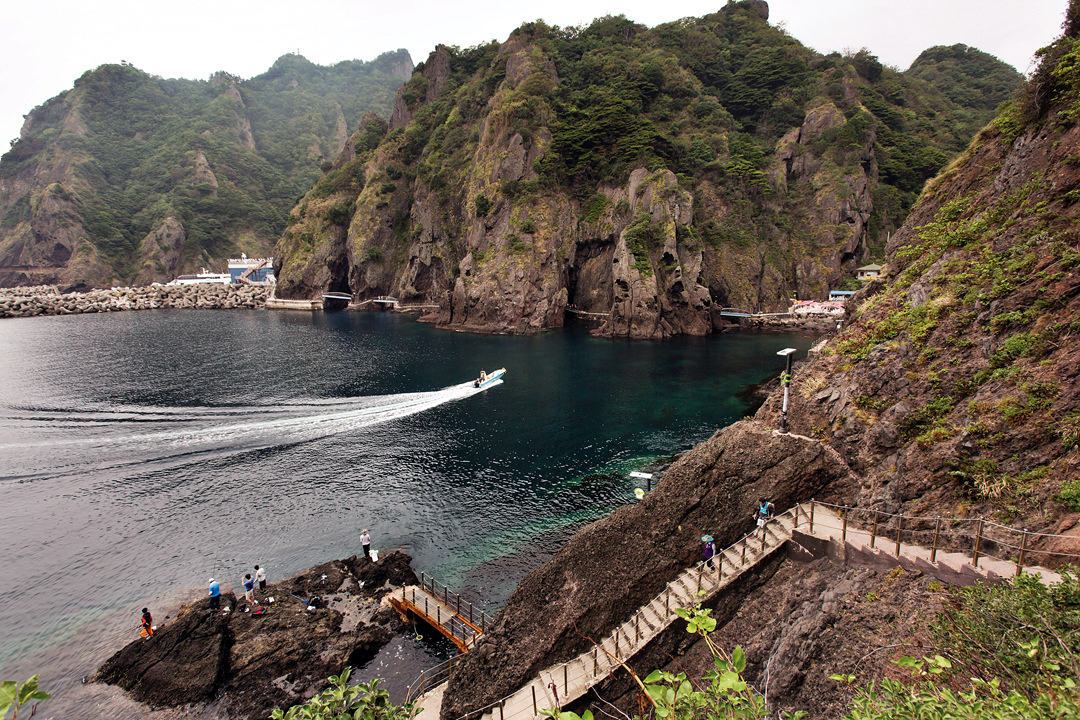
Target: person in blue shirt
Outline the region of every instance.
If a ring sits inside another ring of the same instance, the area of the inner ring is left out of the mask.
[[[775,511],[774,503],[763,497],[759,498],[757,510],[754,514],[756,521],[757,527],[763,533],[765,524],[772,519]]]
[[[220,585],[214,578],[210,578],[209,583],[209,594],[210,598],[209,603],[209,609],[214,610],[218,609],[220,605]]]
[[[245,591],[245,600],[250,605],[257,605],[258,603],[254,598],[254,580],[250,573],[244,576],[243,584]]]

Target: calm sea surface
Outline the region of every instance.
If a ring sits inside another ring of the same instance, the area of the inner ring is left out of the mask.
[[[685,450],[749,411],[748,387],[775,375],[783,365],[775,351],[791,346],[803,357],[813,338],[803,335],[735,335],[653,342],[614,341],[590,337],[584,325],[533,337],[483,336],[440,331],[401,315],[186,310],[3,320],[0,324],[0,502],[4,580],[0,585],[0,680],[41,672],[44,685],[62,692],[93,671],[104,655],[133,638],[140,608],[149,601],[161,609],[202,595],[211,575],[235,589],[254,563],[268,568],[271,582],[316,564],[358,552],[360,530],[369,527],[376,550],[406,549],[415,566],[490,609],[498,608],[525,573],[552,553],[574,528],[632,500],[636,484],[626,474]],[[505,382],[480,393],[468,383],[479,371],[507,367]],[[391,672],[392,658],[382,657],[372,672]],[[405,657],[418,651],[396,644],[392,651]]]

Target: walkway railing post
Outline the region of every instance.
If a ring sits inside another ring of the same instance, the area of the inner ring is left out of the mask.
[[[443,595],[444,595],[443,601],[444,605],[449,606],[448,599],[448,590],[447,586],[444,585],[444,591]]]
[[[741,560],[740,562],[741,566],[744,566],[746,562],[746,552],[747,542],[744,540],[741,544]]]
[[[1018,576],[1021,574],[1028,540],[1028,531],[1026,528],[1023,530],[1022,541],[1019,556],[1016,565],[1016,570],[1015,575]]]
[[[593,659],[594,663],[593,676],[595,677],[598,673],[598,652],[596,647],[594,645],[593,654]]]
[[[469,603],[469,619],[470,623],[473,623],[473,609],[474,607],[472,603]]]
[[[978,563],[980,552],[983,527],[983,518],[979,518],[977,529],[975,545],[973,551],[973,566],[978,569]]]
[[[941,519],[939,516],[936,520],[934,536],[930,560],[932,563],[936,561],[936,555],[938,547],[938,542],[940,533]]]
[[[535,717],[538,713],[535,689],[535,685],[529,685],[532,692],[533,713]]]
[[[846,541],[848,518],[847,508],[846,507],[841,511],[842,523],[842,543]]]
[[[640,613],[635,615],[635,644],[640,643]]]
[[[903,526],[903,515],[898,515],[897,533],[895,543],[894,555],[899,558],[901,542],[901,537]]]
[[[702,577],[704,570],[703,566],[699,568],[697,587],[696,595],[700,595],[701,593]]]
[[[482,632],[486,632],[486,620],[485,611],[481,611],[481,628]]]
[[[460,595],[456,595],[456,612],[459,616],[461,613],[461,597]]]
[[[665,622],[670,615],[669,601],[670,599],[670,585],[667,585],[665,592]]]
[[[809,519],[809,530],[810,534],[813,534],[814,514],[814,504],[815,502],[813,498],[810,502]]]
[[[568,688],[568,664],[563,664],[564,674],[564,696],[568,698],[569,697]]]
[[[870,548],[874,550],[875,546],[878,524],[878,514],[875,509],[873,516],[873,520],[871,537],[870,542]]]

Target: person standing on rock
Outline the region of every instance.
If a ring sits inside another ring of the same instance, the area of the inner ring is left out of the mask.
[[[363,552],[366,558],[371,559],[370,550],[371,539],[368,533],[368,529],[364,529],[361,534],[360,538],[362,545]]]
[[[152,636],[154,632],[152,616],[148,609],[148,608],[143,607],[140,626],[142,629],[142,636],[145,638]]]
[[[265,590],[266,586],[266,574],[264,569],[260,568],[259,564],[254,566],[255,574],[255,580],[258,582],[260,590]]]
[[[213,578],[209,578],[209,594],[210,598],[209,603],[209,608],[211,611],[216,610],[220,607],[220,584]]]
[[[243,586],[245,590],[245,601],[250,605],[257,605],[258,603],[254,597],[254,582],[255,582],[250,573],[244,575]]]

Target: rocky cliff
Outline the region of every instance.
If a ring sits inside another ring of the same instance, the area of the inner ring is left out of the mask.
[[[1080,51],[1080,5],[1072,3],[1063,38],[1043,51],[1041,69],[966,152],[927,187],[914,211],[887,247],[888,275],[853,297],[849,309],[852,321],[808,360],[796,366],[788,425],[798,437],[777,435],[781,397],[777,384],[755,418],[723,429],[676,462],[649,496],[582,530],[553,560],[528,576],[497,618],[490,637],[463,660],[446,691],[442,718],[449,720],[504,696],[545,666],[570,659],[655,595],[679,570],[697,558],[698,536],[709,531],[721,547],[749,528],[753,498],[766,494],[782,509],[810,497],[887,512],[960,519],[981,516],[1005,527],[1050,532],[1064,537],[1034,539],[1028,550],[1049,566],[1064,561],[1050,552],[1080,553],[1080,489],[1075,478],[1080,459],[1080,395],[1074,337],[1080,330],[1080,250],[1076,233],[1080,179],[1074,159],[1080,155],[1080,74],[1074,61]],[[744,646],[748,651],[748,676],[778,708],[810,710],[813,717],[840,717],[851,691],[827,678],[832,673],[856,673],[860,683],[882,678],[893,655],[925,653],[926,622],[943,603],[939,584],[902,570],[887,573],[775,559],[756,569],[713,603],[721,647]],[[657,640],[634,663],[640,673],[659,667],[699,674],[712,665],[712,656],[677,627]],[[634,713],[634,693],[627,680],[615,678],[600,689],[601,698]]]
[[[945,113],[973,132],[990,114],[949,99],[924,82],[882,67],[869,52],[822,57],[767,24],[765,3],[730,3],[720,13],[649,29],[622,18],[603,18],[578,33],[533,23],[521,27],[505,42],[463,51],[440,46],[400,90],[384,138],[360,130],[332,169],[294,209],[276,251],[280,297],[309,298],[329,290],[363,298],[384,295],[439,307],[427,319],[445,326],[493,332],[530,333],[562,325],[566,306],[606,316],[601,334],[655,339],[677,334],[705,334],[721,328],[720,307],[786,311],[791,296],[820,297],[852,276],[853,267],[882,250],[886,236],[903,219],[920,185],[969,140],[937,135],[928,120]]]
[[[253,256],[267,255],[283,229],[288,209],[319,175],[322,164],[338,156],[365,112],[374,111],[389,115],[393,94],[413,68],[407,52],[400,50],[367,63],[348,61],[323,69],[298,56],[285,55],[265,74],[246,80],[218,72],[208,81],[164,80],[127,65],[105,65],[82,75],[72,88],[29,112],[18,140],[0,160],[0,286],[52,284],[71,289],[166,281],[204,266],[224,270],[224,261],[245,251]]]

